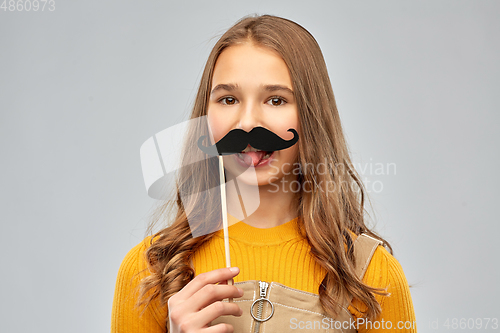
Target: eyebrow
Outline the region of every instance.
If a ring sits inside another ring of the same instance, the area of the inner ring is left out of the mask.
[[[293,96],[294,96],[294,92],[289,88],[283,85],[276,84],[272,84],[270,85],[261,85],[264,91],[272,92],[277,91],[285,91],[289,93]],[[213,95],[216,91],[221,90],[231,91],[238,90],[239,88],[238,84],[228,83],[230,84],[219,84],[211,91],[211,95]]]

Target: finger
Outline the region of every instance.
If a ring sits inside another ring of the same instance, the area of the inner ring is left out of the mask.
[[[243,296],[243,290],[235,286],[229,285],[215,285],[207,285],[194,294],[192,297],[184,302],[188,306],[196,311],[200,310],[208,306],[214,302],[222,300],[226,298],[238,298]]]
[[[219,323],[219,324],[212,326],[209,327],[204,330],[204,332],[209,333],[232,333],[234,332],[234,328],[232,325],[225,323]]]
[[[206,324],[206,323],[210,324],[214,320],[221,316],[228,315],[233,315],[239,317],[242,315],[242,309],[235,303],[223,302],[219,301],[211,304],[195,314],[196,318],[194,320],[202,325]]]
[[[228,283],[226,282],[230,280],[231,279],[227,280],[224,280],[217,283],[218,284],[223,284],[227,285]]]
[[[239,270],[237,267],[233,267],[237,270],[233,271],[229,268],[222,268],[214,270],[204,273],[198,275],[178,292],[179,299],[185,300],[191,297],[195,293],[208,284],[213,284],[227,280],[239,274]]]

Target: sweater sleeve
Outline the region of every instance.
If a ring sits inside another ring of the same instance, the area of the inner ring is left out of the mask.
[[[146,266],[142,256],[145,249],[145,241],[142,241],[127,253],[120,266],[117,277],[112,309],[111,328],[111,333],[162,333],[166,332],[165,324],[160,324],[161,321],[149,305],[141,316],[142,308],[136,308],[135,304],[138,299],[138,292],[137,287],[141,279],[150,274],[143,270]]]
[[[414,310],[408,283],[400,263],[382,246],[378,246],[366,271],[363,281],[367,285],[380,288],[387,288],[388,296],[374,295],[381,306],[382,310],[381,314],[376,320],[369,322],[360,318],[360,313],[354,310],[351,305],[350,309],[353,314],[358,320],[358,333],[394,332],[417,333],[417,328]],[[359,308],[365,310],[366,306],[355,300],[352,302]]]

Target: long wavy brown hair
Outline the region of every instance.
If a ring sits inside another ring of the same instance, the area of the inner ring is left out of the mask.
[[[373,320],[381,313],[381,308],[374,295],[387,295],[383,290],[365,285],[354,273],[353,238],[351,232],[357,235],[364,233],[382,241],[392,255],[392,246],[366,226],[364,216],[369,212],[364,208],[366,190],[350,159],[325,61],[319,46],[314,37],[300,25],[290,20],[274,15],[255,15],[244,16],[221,36],[210,53],[203,73],[191,115],[191,119],[206,115],[214,67],[219,56],[223,50],[234,45],[249,43],[276,51],[282,58],[288,67],[298,108],[301,131],[299,146],[298,162],[303,168],[297,179],[302,185],[314,183],[314,190],[303,190],[309,187],[300,186],[301,191],[297,192],[294,204],[298,207],[299,225],[311,248],[310,253],[327,272],[318,289],[320,302],[325,312],[333,317],[337,315],[345,297],[352,297],[364,304],[364,310],[357,308],[366,317]],[[164,308],[170,298],[194,278],[195,273],[190,264],[191,255],[203,244],[214,236],[214,232],[194,238],[187,217],[196,216],[200,218],[221,219],[221,212],[209,207],[220,207],[220,195],[208,196],[193,196],[191,202],[182,202],[180,192],[199,193],[208,188],[216,187],[219,180],[217,158],[212,158],[184,168],[177,179],[177,191],[171,200],[161,203],[154,212],[147,232],[151,237],[147,249],[144,253],[150,275],[142,279],[139,285],[139,298],[135,306],[145,305],[143,312],[155,299]],[[321,163],[327,164],[328,172],[311,172],[310,166],[317,166]],[[201,151],[185,145],[186,158]],[[205,128],[191,128],[188,136],[207,132]],[[153,227],[159,222],[169,226],[153,234]]]

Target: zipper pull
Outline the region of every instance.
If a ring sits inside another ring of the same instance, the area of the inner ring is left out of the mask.
[[[257,321],[254,328],[254,333],[258,333],[260,329],[260,325],[261,323],[270,319],[274,313],[274,305],[270,300],[266,298],[267,290],[270,284],[264,281],[259,281],[259,294],[260,298],[256,299],[252,304],[250,308],[250,313],[253,318]],[[266,318],[261,318],[263,310],[264,301],[268,302],[271,307],[271,314]],[[258,302],[257,314],[257,318],[253,312],[254,305]]]
[[[267,282],[263,281],[259,281],[260,291],[260,296],[261,298],[265,298],[266,296],[267,289],[269,285]]]

